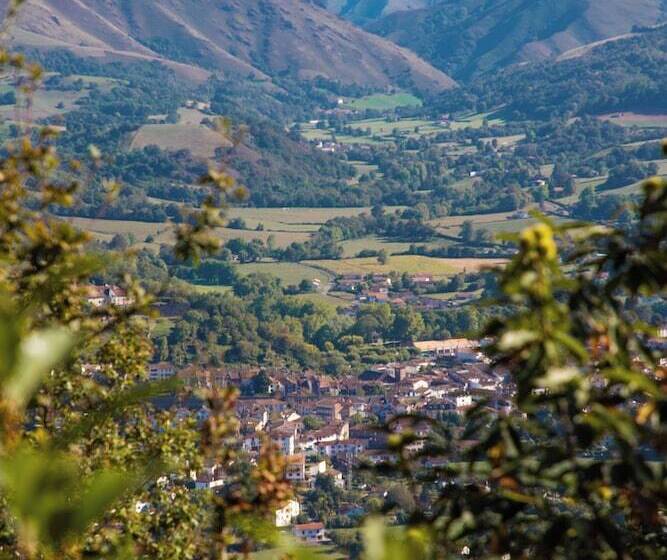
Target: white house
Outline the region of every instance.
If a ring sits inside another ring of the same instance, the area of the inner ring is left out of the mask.
[[[470,395],[458,395],[460,396],[456,396],[456,408],[458,409],[462,409],[470,407],[473,403],[472,396]]]
[[[165,362],[161,362],[154,364],[150,364],[148,372],[149,374],[149,379],[152,381],[159,381],[163,380],[168,379],[174,376],[176,372],[174,367],[171,363]]]
[[[205,489],[211,489],[223,486],[225,481],[224,478],[224,474],[220,465],[213,465],[203,469],[200,471],[191,475],[195,483],[195,488],[200,490]]]
[[[326,536],[324,526],[324,524],[320,522],[312,522],[310,523],[300,524],[293,526],[293,533],[295,537],[311,542],[321,542],[326,540]]]
[[[294,434],[272,434],[271,438],[273,443],[278,447],[283,455],[289,456],[295,454],[295,439]]]

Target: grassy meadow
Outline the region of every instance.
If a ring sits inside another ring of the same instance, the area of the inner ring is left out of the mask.
[[[363,111],[367,110],[390,111],[400,107],[417,106],[422,106],[422,101],[417,97],[409,93],[396,93],[392,94],[376,94],[348,101],[345,106],[355,110]]]
[[[313,281],[317,279],[324,285],[328,283],[333,279],[332,275],[321,269],[314,268],[302,263],[270,262],[260,262],[237,265],[236,269],[239,274],[246,275],[257,273],[264,273],[273,275],[281,279],[283,285],[297,285],[303,280]]]
[[[410,274],[427,273],[437,278],[443,278],[452,276],[461,272],[473,272],[489,266],[495,266],[505,262],[500,259],[466,258],[459,259],[449,258],[435,258],[418,255],[399,255],[390,257],[386,264],[380,264],[376,258],[355,258],[336,260],[329,260],[309,261],[310,265],[318,267],[337,275],[352,274],[387,274],[394,272],[401,274],[405,273]]]

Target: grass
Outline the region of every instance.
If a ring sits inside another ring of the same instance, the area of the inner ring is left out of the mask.
[[[505,124],[505,120],[497,116],[495,112],[488,112],[486,113],[478,113],[461,116],[451,123],[451,128],[454,130],[470,128],[482,128],[485,119],[488,121],[489,125],[498,125],[500,126]]]
[[[519,134],[517,135],[504,136],[494,137],[490,137],[482,138],[481,140],[488,143],[492,143],[496,139],[498,147],[513,147],[517,144],[522,141],[526,138],[526,134]]]
[[[318,278],[323,285],[329,283],[332,279],[331,275],[323,270],[314,268],[305,264],[297,263],[271,262],[262,262],[237,265],[237,272],[243,275],[248,275],[254,273],[264,273],[273,275],[281,279],[283,285],[297,285],[303,280],[313,281]]]
[[[346,103],[347,107],[360,111],[367,110],[389,111],[399,107],[414,106],[422,106],[422,101],[414,95],[407,93],[397,93],[393,94],[376,94],[352,100]]]
[[[438,121],[410,118],[395,120],[384,118],[367,119],[354,121],[349,124],[351,128],[363,131],[365,135],[359,136],[335,135],[335,140],[342,144],[362,144],[375,145],[392,141],[395,132],[402,136],[414,138],[436,134],[448,130],[456,130],[470,128],[481,128],[486,119],[490,125],[504,125],[505,121],[492,112],[466,115],[455,120],[446,125]],[[315,125],[308,123],[301,123],[301,134],[307,141],[330,141],[334,139],[333,129],[318,129]],[[518,135],[498,138],[500,145],[511,146],[523,139],[523,135]]]
[[[357,239],[348,240],[341,243],[344,251],[343,256],[347,258],[355,257],[360,252],[364,250],[373,250],[377,251],[384,250],[391,255],[407,251],[412,243],[406,242],[395,242],[382,239],[374,236]]]
[[[334,308],[343,307],[348,308],[354,303],[354,298],[350,294],[332,295],[332,293],[327,294],[319,293],[310,293],[308,294],[303,294],[291,296],[293,299],[304,302],[311,302],[317,304],[321,304],[336,307]]]
[[[61,91],[40,89],[35,93],[29,117],[34,120],[38,120],[63,114],[74,109],[76,105],[76,101],[87,95],[86,91],[75,92],[73,91]],[[0,118],[12,120],[21,117],[25,117],[25,110],[21,109],[17,114],[17,108],[13,105],[0,106]],[[62,103],[61,107],[57,106]]]
[[[449,216],[435,219],[430,221],[429,224],[448,235],[457,236],[463,223],[470,220],[476,227],[481,228],[487,227],[491,224],[506,222],[513,212],[505,212],[503,213],[493,213],[485,214]]]
[[[388,122],[387,119],[380,118],[355,121],[349,124],[351,128],[364,131],[370,130],[370,136],[378,136],[388,138],[392,136],[394,130],[401,134],[406,133],[414,134],[416,136],[421,136],[447,130],[437,122],[421,119],[402,119]],[[419,133],[414,132],[417,126],[419,129]]]
[[[167,318],[161,317],[155,320],[152,331],[152,336],[156,338],[163,336],[168,336],[173,328],[173,321]]]
[[[401,255],[391,257],[387,263],[383,265],[375,258],[358,258],[334,260],[308,261],[311,265],[316,266],[337,275],[350,274],[388,274],[392,272],[412,274],[427,273],[435,277],[448,277],[464,271],[469,272],[475,271],[485,267],[501,264],[503,260],[493,259],[460,259],[434,258],[418,255]]]
[[[365,213],[370,213],[370,207],[346,208],[246,208],[235,207],[229,209],[226,215],[230,218],[242,218],[249,228],[254,228],[260,223],[264,225],[266,230],[277,231],[315,231],[327,221],[337,217],[353,217]],[[392,212],[402,207],[388,207],[387,211]]]
[[[225,142],[221,135],[207,127],[191,124],[182,124],[150,124],[140,127],[133,137],[130,147],[132,149],[140,149],[150,145],[155,145],[164,150],[175,151],[187,149],[195,156],[207,159],[213,158],[217,148],[223,146]]]
[[[174,241],[172,224],[121,220],[112,220],[81,218],[66,218],[67,221],[86,231],[90,232],[99,239],[106,241],[110,240],[116,233],[130,233],[136,236],[137,242],[142,243],[148,235],[153,236],[154,241],[143,245],[156,250],[160,244],[169,244]],[[269,237],[273,237],[274,244],[278,247],[286,247],[294,242],[303,242],[309,239],[309,232],[287,231],[283,232],[275,231],[267,231],[241,230],[226,228],[222,228],[217,231],[219,237],[224,240],[239,238],[247,240],[260,239],[267,243]]]
[[[232,286],[206,285],[188,284],[195,292],[202,294],[221,294],[228,293],[232,291]]]
[[[332,546],[310,545],[305,545],[301,548],[308,553],[304,556],[313,560],[344,560],[345,556],[339,552]],[[276,560],[287,557],[295,551],[289,547],[280,548],[268,549],[250,554],[251,560]]]
[[[623,126],[629,127],[650,128],[656,128],[667,127],[667,114],[640,114],[629,112],[622,113],[617,113],[599,116],[599,118]]]

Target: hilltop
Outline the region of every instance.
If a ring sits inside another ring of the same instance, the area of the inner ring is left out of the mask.
[[[157,60],[176,70],[179,74],[196,81],[204,81],[211,73],[265,80],[275,76],[291,76],[305,81],[319,76],[346,84],[354,84],[375,88],[398,86],[425,93],[437,92],[455,86],[453,80],[411,52],[389,41],[360,29],[312,3],[299,0],[263,0],[259,3],[239,0],[156,0],[149,2],[134,2],[98,0],[81,0],[74,2],[59,0],[30,0],[22,10],[19,20],[12,31],[14,41],[22,45],[41,48],[67,48],[78,55],[110,59],[126,59]],[[0,5],[6,6],[8,0],[1,0]]]

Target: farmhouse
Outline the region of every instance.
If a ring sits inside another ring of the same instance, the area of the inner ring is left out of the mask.
[[[311,542],[322,542],[326,540],[326,536],[324,526],[324,524],[320,522],[313,522],[309,523],[295,525],[293,529],[293,533],[295,537]]]
[[[448,339],[440,341],[430,341],[414,342],[414,346],[421,354],[431,354],[437,357],[448,357],[461,359],[473,355],[480,345],[480,341],[462,338],[457,339]]]
[[[123,307],[131,305],[133,303],[133,299],[129,297],[126,291],[118,286],[106,284],[102,286],[91,285],[88,289],[88,293],[87,302],[94,307],[99,307],[105,305],[111,305],[119,307]]]

